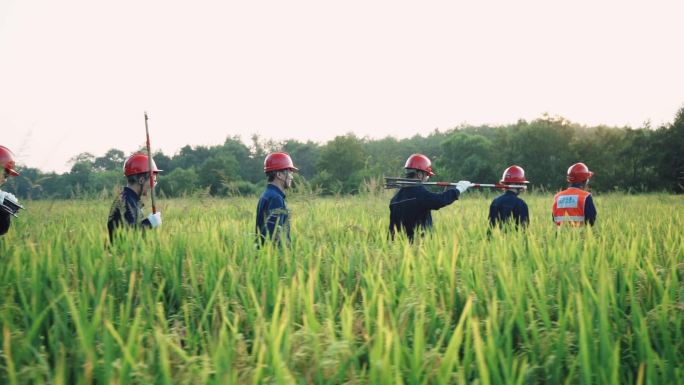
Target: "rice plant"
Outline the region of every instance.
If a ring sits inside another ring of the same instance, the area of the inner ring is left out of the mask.
[[[292,247],[255,248],[254,225],[255,198],[165,200],[158,202],[165,222],[157,231],[127,234],[122,241],[106,247],[107,201],[27,201],[27,210],[0,241],[0,384],[225,384],[676,384],[684,379],[684,202],[680,196],[662,195],[633,196],[617,194],[597,195],[598,223],[594,228],[557,230],[550,220],[550,195],[525,195],[532,221],[526,232],[496,230],[488,234],[486,216],[491,196],[467,193],[461,200],[435,213],[435,231],[415,243],[387,239],[389,193],[366,193],[358,196],[322,198],[296,194],[288,199],[292,215]]]

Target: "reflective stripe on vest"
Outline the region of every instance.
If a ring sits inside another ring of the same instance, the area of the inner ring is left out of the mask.
[[[558,225],[564,223],[580,225],[584,224],[585,220],[584,204],[590,193],[581,189],[572,187],[558,193],[554,197],[554,201],[552,209],[553,220]]]
[[[556,216],[558,217],[554,217],[554,222],[584,222],[585,218],[582,216]]]

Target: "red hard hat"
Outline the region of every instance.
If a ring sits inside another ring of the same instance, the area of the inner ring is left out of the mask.
[[[275,152],[267,155],[264,161],[264,172],[266,173],[274,171],[289,170],[298,171],[299,169],[295,167],[289,154],[282,152]]]
[[[500,183],[530,183],[525,178],[525,171],[521,166],[513,165],[504,170]]]
[[[0,145],[0,164],[10,175],[14,176],[18,176],[19,174],[15,169],[15,164],[14,155],[11,150],[5,147]]]
[[[571,183],[580,183],[585,182],[592,177],[594,173],[589,170],[587,166],[583,163],[576,163],[569,167],[567,171],[567,181]]]
[[[432,169],[430,160],[427,156],[420,154],[412,154],[407,160],[404,167],[406,169],[414,169],[423,171],[428,173],[429,177],[435,175]]]
[[[149,173],[150,169],[149,167],[148,156],[144,154],[138,153],[129,157],[126,161],[124,165],[124,175],[129,176],[144,173]],[[163,171],[157,168],[156,164],[152,158],[152,172],[157,173]]]

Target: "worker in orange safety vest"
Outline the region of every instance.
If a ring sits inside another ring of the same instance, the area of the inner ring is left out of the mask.
[[[554,222],[558,227],[565,223],[575,227],[587,224],[594,226],[597,214],[591,194],[586,190],[588,183],[593,174],[584,163],[576,163],[569,167],[567,174],[568,188],[558,193],[554,197],[552,212],[552,217]]]

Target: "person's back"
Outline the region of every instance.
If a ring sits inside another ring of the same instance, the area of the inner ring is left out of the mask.
[[[119,194],[112,204],[108,217],[107,224],[108,232],[110,241],[113,241],[117,230],[123,228],[147,228],[151,227],[149,219],[143,219],[144,215],[142,211],[142,206],[136,193],[128,187],[124,187],[123,191]]]
[[[390,232],[392,236],[399,231],[404,231],[409,239],[413,240],[416,228],[423,230],[432,228],[432,218],[431,211],[440,209],[458,199],[459,193],[457,189],[452,189],[440,194],[430,192],[423,186],[411,186],[400,189],[391,200],[389,207],[390,209]]]
[[[582,226],[586,224],[594,225],[597,214],[591,194],[586,189],[588,183],[594,173],[583,163],[577,163],[569,167],[567,174],[567,180],[570,184],[568,188],[555,194],[552,207],[552,218],[557,227],[566,224],[575,227]]]
[[[502,227],[511,221],[517,229],[519,226],[526,227],[529,221],[529,217],[527,204],[518,196],[523,189],[510,186],[523,186],[530,182],[526,180],[524,169],[516,165],[512,165],[504,170],[500,183],[508,188],[502,195],[493,200],[490,205],[489,216],[489,223],[492,228],[496,226]]]
[[[510,222],[515,225],[516,229],[519,226],[526,227],[529,221],[528,207],[524,200],[518,197],[516,191],[509,190],[493,200],[490,206],[489,215],[489,222],[491,227],[497,226],[501,227],[505,224]]]
[[[554,223],[559,226],[563,224],[568,224],[574,227],[581,226],[585,224],[594,225],[596,218],[596,211],[591,194],[578,185],[574,185],[558,193],[554,197],[554,202],[552,208],[552,216]]]
[[[404,232],[409,240],[413,241],[417,231],[422,235],[424,231],[432,228],[432,218],[431,211],[439,209],[452,203],[459,198],[460,194],[470,186],[470,182],[460,181],[458,186],[440,193],[433,193],[429,191],[422,185],[403,187],[394,195],[389,204],[390,214],[389,234],[391,239],[394,239],[397,232]],[[413,154],[408,159],[405,165],[407,179],[414,179],[418,183],[426,181],[433,174],[430,160],[422,154]]]

